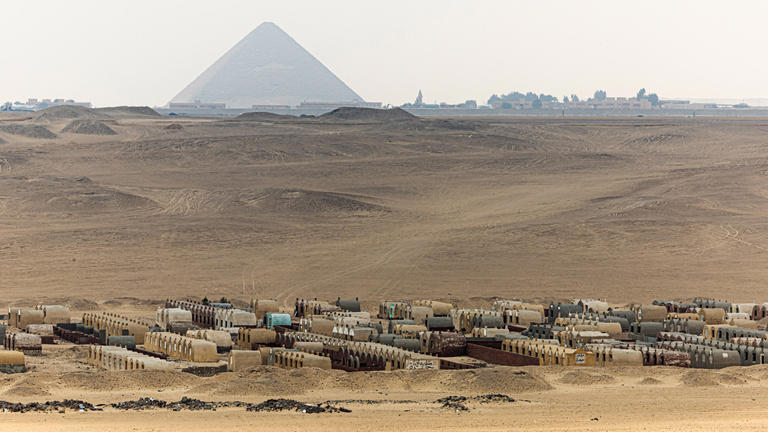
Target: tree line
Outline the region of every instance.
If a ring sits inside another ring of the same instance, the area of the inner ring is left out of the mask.
[[[531,92],[522,93],[517,91],[513,91],[509,93],[500,95],[494,94],[487,101],[488,105],[500,104],[502,108],[511,108],[521,101],[530,102],[533,108],[541,108],[544,102],[559,102],[559,98],[546,94],[538,94]],[[646,88],[641,88],[636,95],[637,99],[642,100],[648,100],[654,107],[660,105],[659,98],[656,93],[647,94]],[[586,99],[586,102],[601,102],[607,99],[607,94],[605,90],[596,90],[591,98]],[[575,93],[562,98],[563,103],[576,102],[583,102]]]

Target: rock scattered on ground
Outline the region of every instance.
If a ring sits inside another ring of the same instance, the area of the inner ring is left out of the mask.
[[[487,395],[469,396],[449,396],[435,400],[435,403],[443,404],[440,407],[452,409],[456,411],[469,411],[469,408],[464,404],[468,402],[493,403],[515,403],[517,400],[507,395],[499,394],[485,394]]]
[[[102,409],[84,401],[66,399],[61,401],[33,402],[25,404],[23,403],[13,403],[4,401],[0,401],[0,412],[13,412],[17,413],[38,412],[47,412],[56,411],[61,412],[66,410],[87,411],[100,411]]]
[[[364,400],[358,399],[346,399],[344,400],[329,400],[323,403],[329,405],[334,405],[343,403],[354,404],[376,405],[379,404],[404,404],[419,403],[414,400],[390,400],[384,399],[376,400],[368,399]]]
[[[224,407],[242,407],[251,405],[244,402],[207,402],[192,398],[184,397],[177,402],[168,402],[161,400],[147,397],[138,399],[133,401],[127,401],[110,404],[110,407],[120,410],[132,410],[169,409],[174,411],[191,410],[189,411],[212,410]]]
[[[441,408],[447,408],[452,409],[456,411],[469,411],[469,408],[462,402],[466,402],[467,398],[466,397],[452,396],[447,397],[443,398],[437,400],[436,403],[442,403]]]
[[[135,400],[106,404],[95,405],[81,400],[73,400],[67,399],[60,401],[34,402],[25,404],[0,401],[0,413],[5,412],[23,413],[32,412],[63,412],[67,410],[86,411],[102,411],[105,407],[126,411],[130,410],[135,411],[165,409],[175,411],[214,411],[218,408],[245,407],[247,411],[256,412],[267,412],[294,411],[302,413],[348,413],[352,411],[343,407],[332,406],[327,403],[318,405],[310,404],[290,399],[270,399],[257,404],[235,401],[211,402],[185,397],[176,402],[169,402],[148,397]]]
[[[338,407],[326,404],[324,405],[313,405],[289,399],[284,399],[270,399],[258,404],[251,405],[247,409],[247,411],[263,412],[287,411],[295,411],[305,413],[335,413],[340,412],[347,413],[352,411],[343,407]]]

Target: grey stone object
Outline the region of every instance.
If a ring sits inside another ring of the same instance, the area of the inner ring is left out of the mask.
[[[107,345],[112,346],[117,346],[126,348],[132,350],[136,348],[136,342],[134,336],[109,336],[107,341]]]

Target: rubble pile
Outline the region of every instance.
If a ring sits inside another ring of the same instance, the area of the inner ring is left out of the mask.
[[[27,404],[21,403],[13,403],[4,401],[0,401],[0,412],[12,412],[16,413],[39,412],[49,412],[54,411],[63,412],[68,409],[79,411],[101,411],[102,409],[91,404],[80,400],[74,400],[66,399],[61,401],[32,402]]]
[[[125,410],[132,410],[169,409],[175,411],[188,410],[192,411],[209,410],[216,410],[216,408],[229,407],[237,407],[250,406],[246,403],[237,401],[233,402],[208,402],[186,397],[182,397],[178,402],[168,402],[152,398],[142,398],[132,401],[125,401],[108,405],[114,409]]]
[[[296,411],[304,413],[333,413],[340,412],[347,413],[352,411],[342,407],[337,407],[326,404],[327,405],[313,405],[289,399],[282,399],[270,399],[258,404],[251,405],[247,409],[247,411],[263,412],[271,412],[288,410],[291,411]]]
[[[258,404],[236,401],[209,402],[183,396],[178,402],[169,402],[148,397],[127,401],[108,404],[101,404],[95,405],[79,400],[69,400],[25,403],[16,403],[0,401],[0,413],[9,412],[16,413],[39,412],[55,412],[63,413],[68,409],[82,412],[87,411],[102,411],[106,407],[118,410],[130,410],[137,411],[161,409],[166,409],[176,411],[214,411],[218,408],[245,407],[247,411],[260,412],[295,411],[303,413],[347,413],[352,411],[342,407],[332,406],[328,403],[316,405],[301,402],[289,399],[270,399]]]
[[[435,403],[443,404],[440,407],[452,409],[456,411],[469,411],[469,409],[464,403],[473,401],[483,403],[512,403],[517,401],[517,400],[507,395],[499,394],[486,394],[488,395],[468,396],[449,396],[435,400]]]

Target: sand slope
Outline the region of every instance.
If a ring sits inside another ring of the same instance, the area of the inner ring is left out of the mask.
[[[732,300],[760,300],[766,275],[766,249],[765,126],[757,120],[679,120],[487,121],[452,119],[357,124],[310,121],[239,122],[199,119],[123,119],[117,136],[69,135],[64,139],[46,141],[2,132],[8,128],[40,127],[22,117],[0,120],[0,137],[9,142],[0,148],[0,254],[6,299],[32,298],[52,291],[73,296],[97,292],[104,298],[128,291],[134,296],[215,295],[249,298],[254,291],[286,300],[298,296],[360,296],[362,300],[420,296],[459,300],[471,297],[602,297],[621,302],[646,301],[658,297],[720,296],[725,286]]]

